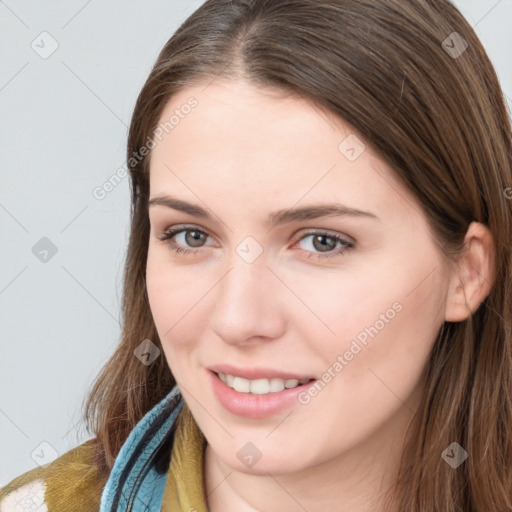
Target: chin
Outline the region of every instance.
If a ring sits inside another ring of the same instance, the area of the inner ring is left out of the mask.
[[[291,465],[285,455],[279,460],[270,460],[264,461],[263,458],[251,467],[249,467],[242,463],[236,458],[223,461],[234,471],[240,472],[248,475],[265,476],[271,475],[274,476],[290,473],[302,469]],[[286,466],[282,463],[286,460]]]

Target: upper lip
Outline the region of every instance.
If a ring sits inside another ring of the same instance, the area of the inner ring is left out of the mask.
[[[250,380],[278,378],[286,380],[289,379],[293,379],[302,380],[315,378],[310,375],[288,372],[282,370],[258,367],[248,367],[244,368],[240,367],[236,367],[228,364],[220,364],[208,367],[210,368],[208,369],[216,373],[221,373],[243,378]]]

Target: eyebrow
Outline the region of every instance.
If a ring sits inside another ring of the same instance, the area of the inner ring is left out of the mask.
[[[303,207],[278,210],[269,214],[267,222],[268,225],[274,226],[291,222],[309,220],[323,217],[346,216],[365,217],[380,221],[381,219],[375,214],[371,212],[362,210],[337,203],[331,203],[329,204],[319,204]],[[186,213],[193,216],[205,219],[212,220],[212,216],[206,210],[199,206],[168,196],[158,196],[149,200],[148,207],[159,205]]]

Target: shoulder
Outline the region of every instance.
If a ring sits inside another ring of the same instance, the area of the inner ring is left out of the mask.
[[[106,481],[105,477],[100,474],[96,461],[96,445],[93,438],[65,453],[48,465],[33,469],[17,477],[4,487],[0,488],[0,512],[70,512],[74,511],[89,512],[97,512],[99,509],[102,491]]]

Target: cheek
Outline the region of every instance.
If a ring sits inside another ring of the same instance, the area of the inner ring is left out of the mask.
[[[151,243],[148,252],[148,256],[146,270],[146,287],[151,313],[161,341],[165,348],[164,340],[172,330],[175,321],[176,296],[179,291],[179,285],[171,280],[171,274],[162,256],[162,252],[161,248],[152,249]],[[180,274],[175,273],[174,277]]]
[[[315,368],[320,374],[319,390],[301,397],[304,415],[322,435],[329,436],[329,432],[340,430],[352,433],[337,441],[340,446],[354,441],[357,437],[370,435],[396,413],[404,414],[407,418],[415,409],[424,369],[442,320],[434,314],[442,295],[441,279],[434,273],[425,279],[433,267],[413,261],[385,277],[376,269],[349,279],[345,274],[341,280],[342,288],[335,282],[328,284],[321,293],[310,294],[309,305],[335,333],[324,334],[328,330],[312,315],[301,319],[303,332],[310,345],[305,353],[313,362],[315,354],[321,354],[321,364]],[[302,294],[309,287],[303,282]],[[319,326],[312,330],[311,325]]]
[[[205,308],[208,302],[205,294],[212,285],[199,278],[191,267],[179,267],[174,265],[163,250],[159,248],[153,249],[148,249],[148,257],[146,271],[146,286],[151,313],[168,363],[173,374],[178,377],[180,363],[186,360],[187,356],[196,346],[201,338],[200,330],[207,322],[200,319],[209,317]]]
[[[408,383],[402,381],[406,388],[414,385],[414,380],[419,378],[432,348],[437,333],[442,324],[443,282],[439,269],[432,272],[436,267],[435,258],[414,256],[398,264],[392,256],[376,265],[366,267],[364,272],[337,273],[319,283],[319,279],[312,276],[294,281],[294,291],[304,302],[307,308],[297,303],[297,315],[292,313],[294,329],[310,345],[308,351],[320,355],[318,371],[329,371],[337,375],[343,373],[342,382],[367,386],[371,381],[382,388],[382,383],[369,370],[382,372],[382,378],[399,387],[403,378],[409,376]]]
[[[189,269],[174,265],[167,250],[161,247],[149,244],[146,272],[146,287],[151,310],[156,325],[159,331],[168,332],[178,320],[192,306],[188,304],[195,296],[197,301],[200,287],[197,279],[193,279]]]

